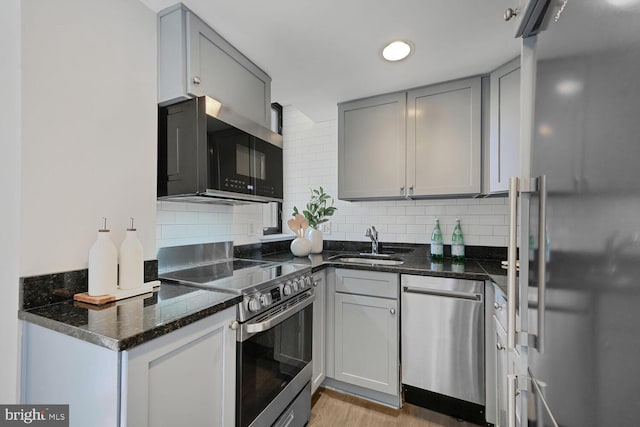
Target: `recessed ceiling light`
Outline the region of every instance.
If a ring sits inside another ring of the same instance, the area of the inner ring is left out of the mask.
[[[384,48],[382,52],[382,56],[388,61],[397,61],[401,60],[405,58],[410,54],[411,50],[411,46],[407,42],[401,41],[393,41]]]

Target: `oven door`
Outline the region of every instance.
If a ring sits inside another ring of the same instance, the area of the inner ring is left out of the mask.
[[[236,425],[243,427],[254,425],[272,425],[311,379],[313,302],[315,298],[311,290],[290,302],[288,301],[254,320],[242,324],[237,337],[237,378]]]

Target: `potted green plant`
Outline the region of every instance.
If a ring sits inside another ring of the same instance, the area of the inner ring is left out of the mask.
[[[321,253],[323,246],[323,236],[320,227],[321,224],[327,222],[329,217],[331,217],[337,209],[334,205],[334,201],[332,197],[326,193],[321,186],[317,189],[311,189],[311,198],[302,212],[302,214],[308,222],[309,226],[307,233],[307,238],[312,242],[311,253]],[[298,208],[294,206],[292,216],[300,215]]]

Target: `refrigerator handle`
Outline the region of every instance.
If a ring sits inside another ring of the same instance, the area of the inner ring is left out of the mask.
[[[544,347],[545,318],[546,310],[545,304],[546,282],[546,266],[547,240],[546,235],[547,231],[546,222],[546,208],[547,198],[546,175],[538,177],[539,207],[539,221],[538,240],[539,244],[538,263],[538,290],[537,343],[537,349],[539,353],[544,353]]]
[[[508,250],[507,293],[507,349],[511,350],[515,349],[516,323],[516,281],[517,247],[517,206],[519,186],[519,177],[511,177],[509,181],[509,190],[508,194],[510,209],[509,234]]]

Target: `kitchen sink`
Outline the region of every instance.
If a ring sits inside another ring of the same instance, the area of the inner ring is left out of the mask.
[[[338,255],[330,257],[329,260],[338,262],[373,265],[385,265],[390,266],[401,265],[405,262],[404,259],[398,257],[394,257],[384,254],[361,254],[359,255],[350,254]]]
[[[381,249],[380,253],[383,254],[391,254],[389,255],[398,254],[403,254],[412,252],[416,249],[414,248],[402,246],[383,246]]]

